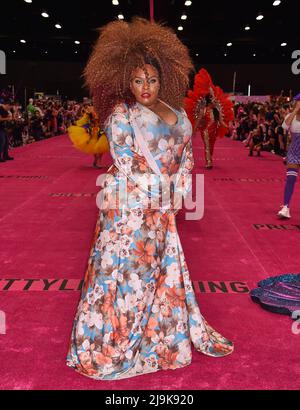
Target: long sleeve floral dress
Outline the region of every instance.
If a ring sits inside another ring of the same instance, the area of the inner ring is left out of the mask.
[[[174,210],[161,208],[149,209],[144,205],[148,195],[147,186],[140,182],[139,177],[153,173],[138,146],[130,120],[129,109],[124,103],[115,108],[107,123],[106,132],[114,162],[114,174],[108,174],[103,185],[104,199],[97,222],[81,296],[73,326],[67,359],[67,365],[84,375],[96,379],[110,380],[126,378],[161,370],[181,368],[190,364],[192,357],[191,345],[204,354],[217,357],[229,354],[233,351],[233,344],[217,332],[205,321],[199,309],[177,230]],[[148,108],[136,103],[132,109],[135,119],[143,133],[148,147],[162,174],[185,176],[190,174],[194,165],[191,139],[192,127],[184,111],[174,110],[178,119],[175,125],[169,125]],[[114,193],[125,179],[131,200],[130,206],[110,207]],[[185,196],[190,188],[181,183],[176,189],[181,187]]]

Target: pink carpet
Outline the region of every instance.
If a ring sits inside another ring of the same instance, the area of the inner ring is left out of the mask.
[[[97,214],[94,193],[98,192],[95,181],[99,171],[91,168],[92,158],[74,150],[66,136],[61,136],[10,151],[16,160],[0,164],[0,309],[6,316],[6,334],[0,334],[0,389],[175,389],[300,389],[300,336],[292,333],[292,321],[289,317],[269,313],[252,302],[248,293],[259,280],[274,275],[300,272],[300,188],[296,191],[292,206],[292,220],[286,223],[278,221],[275,215],[281,204],[285,171],[281,158],[265,152],[262,158],[249,158],[243,144],[226,139],[217,143],[215,154],[215,169],[205,172],[205,217],[199,221],[184,221],[182,212],[178,217],[178,227],[192,278],[195,284],[202,313],[215,328],[236,343],[234,355],[222,358],[210,358],[194,351],[193,364],[181,370],[167,371],[114,382],[95,381],[80,375],[65,365],[65,360],[73,319],[80,294],[77,287],[84,274]],[[194,151],[197,165],[196,172],[203,173],[203,153],[200,141],[194,141]],[[44,290],[44,280],[56,280]],[[110,164],[111,160],[107,154],[105,161]]]

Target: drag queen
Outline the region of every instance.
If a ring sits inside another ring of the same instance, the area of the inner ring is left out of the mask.
[[[294,99],[296,102],[294,110],[290,114],[286,116],[285,120],[282,126],[284,129],[290,131],[292,140],[288,150],[287,159],[287,177],[285,186],[284,197],[284,204],[281,209],[278,213],[278,217],[282,219],[287,219],[291,218],[290,209],[290,202],[293,194],[299,171],[300,165],[300,93]]]
[[[154,176],[177,176],[173,181],[174,191],[180,191],[184,197],[190,189],[190,176],[193,166],[193,159],[191,138],[192,127],[182,107],[192,65],[187,49],[170,29],[138,18],[131,23],[118,21],[110,23],[103,28],[85,71],[87,83],[91,90],[100,120],[105,122],[105,129],[114,163],[105,177],[103,184],[103,201],[92,244],[83,288],[73,326],[66,364],[83,375],[100,380],[116,380],[164,370],[181,368],[190,364],[192,359],[192,343],[198,351],[213,357],[221,357],[233,352],[233,344],[213,329],[201,315],[194,293],[191,280],[176,226],[175,214],[178,208],[173,196],[169,206],[162,200],[160,190],[149,190],[149,177]],[[117,208],[113,204],[114,195],[124,181],[129,195],[126,204],[119,199]],[[158,201],[158,206],[149,208],[149,197]]]
[[[76,120],[76,125],[73,125],[68,128],[68,134],[72,142],[74,147],[79,150],[88,154],[93,154],[94,158],[93,167],[96,168],[102,168],[101,160],[105,152],[109,152],[109,144],[106,136],[100,127],[98,116],[94,110],[92,105],[88,105],[85,109],[84,115],[77,121]]]
[[[230,122],[234,120],[233,104],[229,98],[229,95],[225,94],[221,88],[213,84],[212,78],[206,70],[202,67],[195,77],[193,89],[188,91],[188,96],[185,100],[185,107],[189,118],[193,126],[194,136],[198,132],[201,136],[203,141],[206,166],[207,169],[213,169],[213,161],[214,147],[217,139],[223,137],[229,131]]]

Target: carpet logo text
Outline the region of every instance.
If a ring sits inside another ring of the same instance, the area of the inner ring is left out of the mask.
[[[296,224],[285,225],[281,224],[253,224],[253,228],[256,230],[261,230],[280,231],[299,231],[300,229],[300,225]]]
[[[71,291],[81,291],[84,284],[84,280],[76,279],[45,279],[21,278],[8,278],[4,279],[0,279],[0,291],[22,291],[26,292],[31,291],[42,291],[46,292],[53,291],[62,291],[66,292]],[[246,282],[238,281],[193,281],[193,287],[196,294],[210,293],[215,294],[248,294],[250,291],[249,287]]]
[[[0,178],[4,178],[7,179],[11,178],[16,179],[23,179],[27,180],[36,179],[47,179],[50,177],[46,176],[40,176],[30,175],[26,176],[20,175],[0,175]]]
[[[213,181],[218,182],[241,182],[258,183],[262,183],[275,182],[282,183],[284,179],[280,178],[237,178],[225,177],[221,177],[219,178],[213,178]]]

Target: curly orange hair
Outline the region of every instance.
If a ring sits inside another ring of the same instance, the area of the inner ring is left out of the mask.
[[[134,17],[131,23],[120,21],[111,22],[100,29],[100,34],[84,71],[86,83],[90,90],[102,126],[113,110],[115,105],[122,102],[133,104],[135,100],[130,90],[131,73],[137,68],[144,68],[146,64],[151,64],[156,68],[160,76],[160,91],[159,98],[175,108],[180,109],[183,105],[184,98],[189,84],[189,74],[194,68],[187,48],[177,37],[173,30],[157,23],[151,23],[145,19]]]

